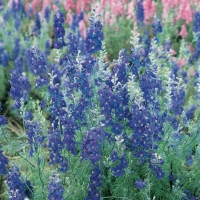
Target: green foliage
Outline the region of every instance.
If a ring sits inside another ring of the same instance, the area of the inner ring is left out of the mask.
[[[131,31],[133,27],[133,23],[132,20],[128,20],[124,17],[120,17],[117,21],[117,22],[112,25],[108,25],[104,26],[104,37],[105,37],[104,41],[106,46],[106,50],[108,53],[107,55],[110,61],[114,60],[112,59],[117,59],[118,52],[122,49],[127,48],[129,54],[130,52],[130,41]]]
[[[5,97],[6,91],[6,87],[5,83],[6,81],[5,76],[4,69],[1,65],[0,67],[0,89],[1,87],[0,92],[0,101],[2,101]]]

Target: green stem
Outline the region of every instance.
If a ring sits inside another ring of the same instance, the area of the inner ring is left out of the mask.
[[[16,154],[22,158],[23,159],[27,161],[31,166],[35,168],[35,166],[31,163],[29,161],[16,151],[15,150],[13,147],[12,149],[15,153]],[[3,129],[1,128],[3,134],[5,139],[6,139],[7,143],[7,144],[11,146],[10,143],[10,142],[6,136]]]
[[[192,181],[192,179],[193,179],[198,175],[196,174],[200,173],[200,169],[194,176],[181,187],[181,190],[183,190],[183,189],[186,185]]]

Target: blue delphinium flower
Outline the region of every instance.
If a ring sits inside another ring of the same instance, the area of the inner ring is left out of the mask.
[[[32,192],[32,187],[30,183],[31,182],[26,180],[24,181],[23,181],[20,175],[20,171],[19,168],[13,165],[12,165],[7,176],[7,182],[9,197],[10,200],[21,200],[26,198],[27,196],[28,198],[27,193],[29,196],[30,194],[29,199],[31,195],[29,191],[28,193],[28,190]],[[26,187],[29,186],[29,188]]]
[[[5,118],[3,115],[0,115],[0,126],[5,125],[7,122],[6,116]]]
[[[22,23],[21,22],[21,17],[20,19],[19,15],[16,15],[15,19],[15,23],[14,26],[17,31],[18,31]]]
[[[87,30],[86,41],[85,39],[86,47],[87,51],[92,54],[97,52],[98,51],[102,49],[102,43],[104,36],[102,30],[102,25],[98,18],[99,15],[96,14],[96,10],[94,9],[93,8],[92,13],[90,18],[90,22],[91,22],[90,26]]]
[[[6,116],[5,118],[3,115],[0,115],[0,126],[5,125],[7,122]],[[0,103],[0,113],[2,111],[1,102]]]
[[[196,200],[198,199],[194,196],[192,194],[189,190],[184,190],[184,194],[185,194],[182,198],[181,200]]]
[[[10,57],[6,50],[5,50],[3,46],[3,42],[1,40],[0,43],[0,65],[4,66],[2,67],[7,67],[8,66],[8,62]]]
[[[151,164],[150,167],[154,172],[156,176],[158,179],[162,179],[165,175],[161,167],[158,165]]]
[[[41,26],[40,15],[37,13],[36,12],[35,19],[35,24],[33,28],[33,33],[35,36],[39,36],[41,31]]]
[[[68,53],[72,54],[73,55],[77,55],[78,51],[78,40],[76,36],[74,34],[70,33],[67,38],[68,38],[69,42],[67,43],[68,49]]]
[[[12,15],[12,11],[9,7],[8,10],[7,8],[3,16],[3,19],[8,22],[10,19]]]
[[[172,94],[172,105],[171,109],[174,113],[176,115],[181,115],[183,111],[184,101],[185,97],[185,93],[184,89],[173,88],[172,91],[171,96]]]
[[[3,8],[3,0],[0,0],[0,12]]]
[[[192,120],[194,116],[194,113],[197,107],[194,105],[193,105],[186,111],[185,115],[186,114],[187,121],[188,120]]]
[[[127,169],[128,163],[124,155],[120,157],[114,161],[119,161],[119,165],[118,163],[115,167],[112,168],[113,175],[116,177],[122,176],[125,172],[126,167]],[[112,158],[111,159],[112,161]]]
[[[154,74],[152,70],[148,69],[147,69],[145,73],[144,73],[140,79],[140,87],[143,93],[145,100],[148,104],[154,104],[154,106],[156,105],[155,102],[156,102],[155,93],[160,94],[162,87],[161,80]]]
[[[155,34],[160,33],[162,32],[162,25],[160,19],[157,19],[156,16],[153,20],[152,25],[152,31],[153,35],[157,35]]]
[[[194,19],[193,30],[195,33],[200,32],[200,12],[195,12],[194,15]]]
[[[97,127],[87,132],[84,137],[82,147],[82,153],[81,160],[86,159],[90,161],[94,164],[101,159],[102,156],[101,151],[102,146],[104,141],[105,134],[106,134],[102,128],[103,127]]]
[[[79,19],[77,14],[73,13],[72,16],[72,20],[70,25],[70,29],[73,31],[75,31],[79,26]]]
[[[68,163],[66,159],[61,154],[62,149],[65,147],[64,143],[61,138],[61,134],[60,131],[56,130],[50,130],[49,133],[49,141],[48,145],[50,150],[50,163],[48,164],[52,165],[55,164],[59,164],[59,171],[62,172],[66,172],[68,169]]]
[[[50,55],[51,50],[50,41],[48,38],[45,43],[45,54],[46,56]]]
[[[57,199],[61,200],[64,200],[63,196],[64,192],[64,189],[62,185],[62,181],[61,180],[57,174],[54,174],[50,177],[51,181],[48,186],[49,195],[48,196],[48,200],[57,200],[55,199],[59,200]]]
[[[44,142],[45,138],[45,137],[42,130],[41,124],[38,122],[30,121],[26,119],[25,124],[25,125],[27,129],[27,133],[30,146],[30,156],[33,156],[33,152],[34,153],[38,151],[38,146]]]
[[[200,55],[200,34],[198,31],[197,35],[197,39],[195,48],[194,52],[189,60],[190,62],[193,61],[194,61],[194,62],[198,60]]]
[[[0,174],[6,175],[7,171],[6,172],[6,167],[8,163],[8,158],[3,155],[3,151],[0,150]],[[1,127],[1,123],[0,125]]]
[[[136,18],[138,23],[143,24],[144,22],[144,11],[143,4],[143,0],[139,0],[137,3],[136,12]]]
[[[11,72],[10,84],[11,84],[10,94],[13,100],[15,100],[14,107],[19,109],[21,106],[21,101],[23,98],[23,102],[27,102],[28,100],[30,89],[30,83],[28,78],[25,73],[22,72],[22,69],[18,68],[20,67],[15,66],[15,67]]]
[[[19,54],[20,56],[20,39],[19,38],[15,38],[14,40],[14,44],[13,55],[13,60],[15,60],[18,56]]]
[[[50,11],[50,6],[46,6],[44,12],[44,17],[47,23],[49,23],[50,17],[50,13],[51,9]]]
[[[86,200],[100,200],[101,198],[100,192],[98,188],[102,186],[102,173],[99,167],[100,166],[95,165],[93,170],[91,172],[90,178],[90,182],[88,188],[88,197],[87,195]]]
[[[34,75],[38,75],[38,76],[42,74],[46,74],[47,72],[47,63],[45,55],[36,47],[32,47],[32,48],[28,50],[29,55],[28,53],[30,64],[30,70]]]
[[[38,76],[36,80],[36,88],[38,88],[44,85],[46,85],[48,84],[47,69],[47,63],[45,54],[40,51],[37,47],[32,47],[32,48],[28,50],[28,58],[30,67],[30,71],[35,75]]]
[[[55,49],[61,49],[64,45],[65,47],[64,35],[65,37],[65,30],[63,25],[65,20],[64,21],[64,17],[63,13],[58,10],[54,13],[53,17],[54,27],[54,45],[53,45]]]
[[[140,179],[135,181],[135,185],[138,189],[142,189],[146,187],[146,182]]]

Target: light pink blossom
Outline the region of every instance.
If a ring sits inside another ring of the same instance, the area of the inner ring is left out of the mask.
[[[143,3],[144,13],[145,19],[145,23],[148,24],[150,19],[153,17],[156,12],[156,3],[153,1],[149,0],[145,0]]]
[[[181,32],[180,30],[179,35],[183,37],[184,38],[186,38],[188,34],[186,25],[184,23],[181,27]]]

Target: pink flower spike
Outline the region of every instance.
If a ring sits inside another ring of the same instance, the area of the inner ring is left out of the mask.
[[[145,23],[148,24],[149,20],[153,17],[156,11],[156,3],[150,0],[145,0],[143,3],[144,11],[145,19]]]
[[[58,8],[54,3],[52,6],[53,11],[56,11]]]
[[[181,59],[176,63],[181,67],[184,66],[186,64],[187,60],[183,58]]]
[[[174,55],[178,54],[177,53],[175,50],[171,49],[170,48],[170,52]]]
[[[110,13],[107,11],[106,10],[105,17],[105,22],[106,24],[110,24],[111,19],[110,18]]]
[[[181,27],[181,31],[179,33],[180,36],[182,36],[182,38],[186,38],[188,34],[186,25],[184,23]]]
[[[66,21],[64,21],[68,24],[71,24],[72,18],[71,14],[72,13],[68,12],[66,14]]]

